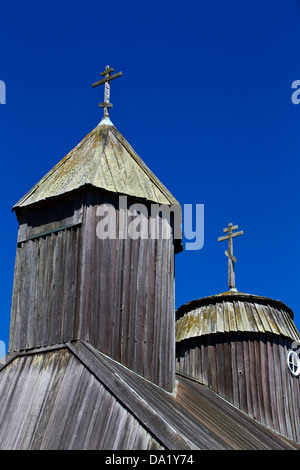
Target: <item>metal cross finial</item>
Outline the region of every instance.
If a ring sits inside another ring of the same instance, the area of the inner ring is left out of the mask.
[[[105,84],[104,101],[103,103],[99,103],[99,107],[105,108],[104,109],[104,117],[108,117],[109,115],[109,108],[112,108],[113,105],[110,102],[110,81],[122,75],[122,72],[119,72],[113,75],[109,75],[114,71],[114,69],[109,67],[109,65],[108,64],[103,72],[101,72],[101,76],[105,76],[106,77],[92,84],[93,88],[103,84]]]
[[[233,230],[239,229],[237,225],[233,226],[233,224],[229,223],[227,228],[223,228],[223,232],[229,234],[218,238],[218,242],[229,239],[228,240],[228,250],[229,251],[225,250],[225,254],[228,258],[228,277],[229,289],[232,291],[236,291],[235,282],[234,264],[236,261],[236,259],[233,254],[233,245],[232,238],[242,235],[243,235],[243,231],[241,231],[233,233]]]

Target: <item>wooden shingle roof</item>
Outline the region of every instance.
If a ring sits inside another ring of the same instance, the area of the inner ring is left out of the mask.
[[[246,332],[271,333],[290,338],[296,341],[300,341],[299,333],[293,321],[294,314],[290,308],[280,301],[265,297],[238,292],[229,291],[224,293],[195,300],[188,302],[180,307],[176,312],[176,341],[208,334],[232,332]]]
[[[169,205],[178,204],[176,200],[145,164],[118,130],[111,124],[101,121],[99,125],[95,128],[49,172],[14,206],[13,210],[71,192],[85,185],[90,185],[94,187],[112,192],[140,198],[156,203]]]
[[[86,342],[77,341],[69,343],[9,354],[0,372],[0,449],[111,449],[179,450],[208,449],[212,450],[243,449],[300,449],[298,445],[274,433],[246,415],[195,380],[177,374],[177,387],[173,393],[168,393],[99,352]]]

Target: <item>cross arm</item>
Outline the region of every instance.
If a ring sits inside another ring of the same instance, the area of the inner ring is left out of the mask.
[[[231,232],[232,231],[238,229],[238,225],[234,225],[236,226],[231,226],[223,229],[224,234],[225,233],[229,231]]]
[[[225,255],[229,258],[236,263],[237,262],[236,257],[232,254],[230,254],[226,249],[225,251]]]
[[[99,107],[102,108],[111,108],[114,106],[112,105],[114,104],[105,102],[103,103],[99,103]]]
[[[117,78],[122,75],[122,72],[119,72],[113,75],[109,76],[108,76],[92,84],[92,86],[93,88],[103,84],[107,82],[109,82],[114,79]]]
[[[240,232],[232,233],[231,233],[227,235],[220,237],[218,239],[219,242],[222,241],[226,240],[230,238],[236,237],[242,235],[243,235],[243,231],[238,231]]]
[[[107,67],[104,71],[99,74],[102,76],[106,76],[104,75],[109,74],[115,70],[111,67],[110,69],[107,65]]]
[[[231,234],[231,237],[236,237],[242,235],[243,235],[243,231],[241,231]]]
[[[218,240],[219,242],[225,240],[229,239],[229,235],[227,235],[225,236],[219,237]]]

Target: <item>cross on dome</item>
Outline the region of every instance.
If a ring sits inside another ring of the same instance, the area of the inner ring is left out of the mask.
[[[114,79],[120,77],[122,74],[122,72],[119,72],[113,75],[110,74],[115,70],[112,68],[108,66],[110,65],[107,65],[105,69],[100,75],[105,77],[104,78],[92,84],[93,89],[94,88],[100,85],[105,84],[104,97],[104,101],[103,103],[99,103],[99,107],[104,108],[104,118],[108,118],[109,116],[109,108],[112,108],[112,103],[110,103],[110,82]]]
[[[225,233],[229,233],[226,235],[218,238],[219,243],[221,241],[228,240],[228,250],[229,251],[225,250],[225,254],[228,258],[228,282],[230,291],[237,291],[236,287],[235,286],[235,282],[234,263],[236,262],[236,258],[233,254],[233,244],[232,240],[233,238],[238,236],[243,235],[243,231],[241,231],[233,233],[233,230],[239,229],[237,225],[233,226],[233,224],[229,223],[227,228],[224,228],[223,231]]]

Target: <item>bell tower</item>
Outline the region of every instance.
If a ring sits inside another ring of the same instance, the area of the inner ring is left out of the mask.
[[[103,117],[100,123],[14,206],[19,226],[13,290],[9,351],[25,350],[64,343],[79,339],[90,342],[97,349],[142,376],[168,391],[172,391],[175,384],[175,316],[174,293],[174,255],[181,250],[180,228],[181,220],[181,208],[177,201],[149,169],[109,119],[109,82],[122,74],[110,75],[113,69],[107,66],[100,81],[106,85]]]

